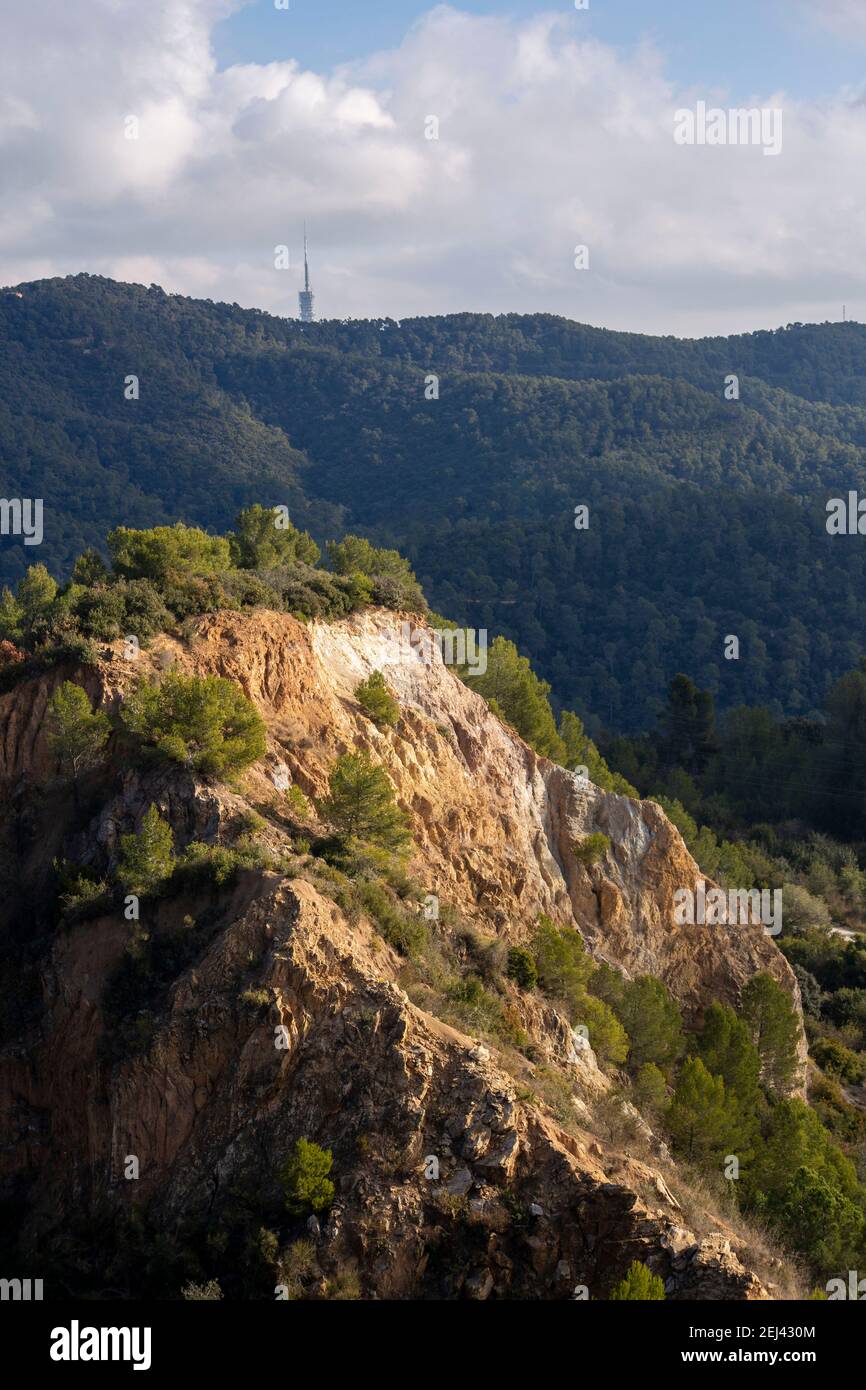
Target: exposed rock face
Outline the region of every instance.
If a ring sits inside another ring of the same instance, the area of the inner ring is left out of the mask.
[[[385,764],[404,808],[411,812],[419,869],[433,892],[518,939],[529,932],[539,911],[575,924],[597,955],[631,974],[658,974],[689,1013],[713,999],[736,1002],[740,988],[755,972],[770,971],[799,1004],[798,986],[789,965],[759,924],[705,926],[674,923],[674,892],[703,878],[678,833],[657,805],[607,793],[534,753],[443,665],[440,654],[400,643],[400,624],[393,614],[377,611],[340,623],[305,627],[279,615],[219,616],[200,623],[191,659],[179,653],[179,662],[237,679],[264,714],[300,787],[320,795],[334,757],[361,742]],[[353,689],[375,669],[381,668],[402,706],[401,730],[381,732],[359,711]],[[602,863],[587,870],[570,849],[575,839],[597,831],[608,834],[612,848]]]
[[[688,1229],[661,1174],[560,1123],[523,1093],[498,1056],[411,1003],[398,982],[400,961],[363,920],[350,924],[337,906],[307,881],[249,872],[229,895],[163,902],[151,927],[156,936],[197,918],[200,945],[164,992],[154,1032],[132,1056],[107,1057],[105,989],[127,946],[128,926],[114,917],[86,921],[59,932],[41,964],[43,1003],[38,1025],[0,1057],[0,1099],[5,1135],[0,1176],[40,1176],[31,1193],[34,1240],[69,1203],[152,1201],[167,1221],[179,1214],[204,1217],[230,1186],[250,1182],[278,1201],[277,1170],[299,1134],[334,1149],[337,1198],[316,1238],[323,1267],[357,1263],[365,1296],[476,1298],[601,1296],[637,1257],[662,1275],[672,1298],[763,1298],[767,1289],[740,1261],[723,1226],[703,1239]],[[203,786],[184,771],[119,771],[120,789],[97,809],[86,835],[63,840],[62,827],[26,843],[21,862],[33,881],[57,848],[104,863],[152,800],[172,823],[178,844],[215,838],[231,815],[274,796],[272,770],[281,762],[305,793],[320,795],[335,756],[361,744],[384,764],[413,823],[416,874],[429,890],[512,942],[527,937],[540,911],[579,929],[595,954],[630,972],[659,974],[692,1015],[714,997],[734,1001],[744,981],[767,969],[798,997],[787,963],[759,927],[675,926],[672,893],[700,877],[677,832],[656,805],[606,794],[537,756],[441,664],[405,646],[394,660],[400,619],[372,611],[339,624],[305,626],[281,614],[223,614],[201,620],[189,647],[163,639],[132,668],[115,649],[85,683],[107,705],[166,652],[184,669],[226,675],[241,684],[269,726],[269,759],[246,775],[242,791]],[[23,778],[46,784],[52,771],[42,723],[50,689],[66,672],[26,683],[0,698],[0,786],[11,797]],[[535,1002],[525,1020],[540,1048],[571,1076],[577,1119],[608,1084],[556,1010]],[[399,729],[379,732],[358,707],[352,691],[374,668],[383,670],[403,709]],[[570,852],[573,839],[599,829],[611,838],[611,851],[588,870]],[[136,1184],[123,1178],[128,1154],[140,1161]]]

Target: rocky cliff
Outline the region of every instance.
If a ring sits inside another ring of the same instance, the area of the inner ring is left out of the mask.
[[[144,1204],[157,1230],[215,1223],[229,1198],[278,1210],[277,1170],[300,1134],[333,1149],[337,1194],[327,1218],[313,1225],[305,1290],[330,1287],[350,1268],[363,1297],[602,1297],[636,1256],[663,1275],[672,1298],[777,1298],[789,1275],[765,1261],[758,1270],[737,1229],[699,1198],[685,1214],[663,1145],[646,1132],[640,1158],[594,1122],[610,1084],[556,1009],[537,1000],[513,1000],[528,1047],[503,1048],[450,1026],[426,1006],[425,989],[365,916],[342,907],[338,881],[310,859],[283,809],[285,776],[312,799],[325,791],[329,767],[342,752],[364,747],[386,768],[413,830],[412,875],[447,911],[433,927],[445,946],[458,921],[512,944],[528,938],[540,911],[580,932],[593,954],[628,973],[661,976],[693,1021],[713,998],[736,1003],[742,984],[758,971],[770,971],[799,1003],[794,975],[759,925],[703,927],[674,924],[673,893],[701,877],[678,835],[658,806],[607,793],[536,755],[444,666],[436,651],[402,644],[395,614],[371,611],[339,623],[302,624],[285,615],[221,613],[191,623],[184,641],[161,637],[133,663],[116,643],[95,668],[72,674],[109,710],[141,676],[168,666],[231,677],[252,698],[268,725],[269,754],[234,787],[206,785],[181,768],[128,766],[119,748],[107,775],[85,791],[82,829],[57,783],[43,728],[47,699],[68,670],[28,679],[0,698],[0,786],[7,809],[2,857],[7,887],[32,904],[33,932],[24,940],[27,911],[6,892],[7,933],[16,934],[27,974],[0,1059],[4,1191],[23,1205],[22,1249],[57,1249],[60,1211],[89,1212],[96,1221]],[[124,1016],[118,978],[129,950],[130,927],[116,911],[50,926],[43,886],[50,861],[61,856],[104,870],[152,801],[172,824],[178,848],[194,840],[225,844],[254,808],[257,839],[281,858],[279,870],[247,870],[226,890],[198,887],[154,904],[147,931],[172,947],[144,1007]],[[398,727],[380,731],[352,696],[360,679],[381,669],[402,708]],[[609,836],[611,849],[591,868],[577,862],[571,844],[594,830]]]

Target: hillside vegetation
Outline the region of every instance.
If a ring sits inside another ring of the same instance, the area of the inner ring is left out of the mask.
[[[44,498],[46,535],[38,555],[56,577],[68,575],[76,554],[117,526],[148,527],[179,519],[224,532],[239,508],[261,499],[285,507],[320,546],[350,530],[408,555],[435,609],[516,642],[552,686],[554,701],[617,730],[650,726],[673,674],[682,669],[712,692],[720,706],[765,703],[777,714],[810,715],[821,708],[830,683],[858,661],[866,627],[866,571],[860,538],[826,534],[826,500],[866,486],[866,329],[853,323],[807,326],[694,342],[598,330],[547,315],[456,315],[418,320],[306,324],[85,275],[24,285],[0,297],[0,444],[4,495]],[[34,551],[7,535],[0,556],[7,580],[19,577]],[[725,637],[740,639],[739,659],[724,659]],[[724,398],[729,375],[739,377],[739,400]],[[577,506],[589,507],[587,529],[574,529]]]

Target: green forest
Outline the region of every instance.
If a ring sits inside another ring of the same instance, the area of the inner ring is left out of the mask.
[[[0,536],[0,578],[13,583],[38,558],[58,580],[68,578],[76,555],[119,526],[153,527],[181,519],[220,532],[252,501],[284,506],[321,547],[350,531],[407,554],[435,610],[515,642],[551,687],[554,707],[575,709],[595,736],[653,729],[673,676],[685,671],[726,711],[742,704],[766,706],[774,719],[821,720],[830,688],[860,657],[866,633],[866,590],[862,538],[826,533],[826,502],[866,486],[866,328],[856,323],[787,326],[774,332],[691,341],[598,330],[549,315],[473,315],[303,325],[255,311],[83,275],[28,284],[0,294],[0,468],[3,496],[44,499],[44,540],[37,553],[12,534]],[[576,507],[588,507],[587,526],[576,530]],[[738,377],[738,399],[726,399],[726,381]],[[738,638],[738,656],[724,656],[729,636]]]

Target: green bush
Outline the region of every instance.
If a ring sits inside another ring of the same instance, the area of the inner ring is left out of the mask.
[[[302,819],[309,819],[311,812],[311,808],[309,800],[297,784],[292,784],[286,790],[285,795],[286,801],[291,811]]]
[[[173,834],[170,826],[159,814],[155,805],[151,804],[141,821],[139,832],[122,836],[120,840],[120,857],[116,871],[116,876],[126,892],[144,897],[158,890],[172,874],[175,864],[173,849]]]
[[[575,841],[572,846],[573,852],[578,861],[587,866],[594,864],[603,858],[610,848],[611,841],[608,836],[600,832],[596,832]]]
[[[394,948],[407,957],[417,957],[428,943],[429,937],[426,924],[420,917],[396,905],[392,897],[381,883],[371,880],[361,882],[358,890],[359,900],[364,910],[374,921],[384,937]]]
[[[638,1261],[633,1261],[624,1279],[614,1286],[609,1295],[610,1301],[663,1301],[665,1297],[664,1284],[660,1277],[654,1275],[646,1265]]]
[[[53,866],[57,875],[58,885],[58,900],[63,913],[67,915],[90,915],[87,909],[93,909],[97,906],[107,906],[110,896],[109,884],[104,880],[97,877],[95,871],[77,866],[67,861],[55,861]]]
[[[535,959],[530,950],[520,946],[509,948],[507,960],[507,975],[523,990],[531,990],[535,988],[538,982],[538,971]]]
[[[575,1010],[580,1022],[586,1026],[590,1045],[600,1063],[618,1066],[625,1062],[628,1052],[629,1042],[627,1034],[611,1008],[601,1000],[586,993]]]
[[[298,1138],[293,1152],[280,1173],[287,1209],[296,1215],[324,1210],[332,1204],[335,1193],[334,1185],[329,1176],[333,1162],[333,1153],[304,1138]]]
[[[125,578],[153,580],[160,588],[170,579],[182,576],[196,576],[217,574],[230,568],[230,547],[227,538],[211,536],[199,528],[187,526],[179,522],[174,525],[141,530],[120,527],[108,534],[107,541],[115,573]]]
[[[210,776],[223,777],[237,774],[264,755],[266,748],[265,726],[253,704],[233,682],[216,676],[197,677],[170,671],[159,685],[143,682],[126,702],[121,715],[126,727],[167,756]]]
[[[111,730],[109,718],[104,711],[92,711],[89,697],[81,687],[66,680],[53,692],[47,707],[47,726],[49,747],[63,769],[74,781],[85,772],[98,764],[102,758]]]
[[[349,535],[338,543],[329,542],[327,549],[329,562],[335,574],[346,577],[364,576],[371,582],[374,601],[383,606],[403,611],[422,613],[427,611],[426,600],[408,561],[395,550],[375,548],[366,538]]]
[[[383,769],[372,762],[365,752],[346,754],[337,760],[329,776],[329,795],[318,803],[319,812],[324,820],[333,827],[344,844],[354,841],[369,841],[388,849],[397,850],[409,840],[410,834],[407,817],[397,805],[392,785]]]
[[[229,534],[232,561],[237,567],[252,570],[300,561],[314,566],[320,558],[319,548],[308,533],[300,531],[293,525],[283,507],[266,508],[256,504],[241,511],[237,518],[235,531]]]
[[[540,985],[545,992],[567,1003],[573,1012],[582,1003],[592,964],[579,933],[574,928],[558,928],[549,917],[541,915],[531,943]]]
[[[834,1039],[817,1038],[811,1045],[810,1052],[815,1062],[825,1071],[851,1084],[860,1085],[866,1078],[866,1057],[853,1051]]]
[[[380,728],[396,725],[400,715],[400,706],[389,690],[381,671],[374,670],[368,678],[357,686],[354,692],[355,698],[371,719]]]

